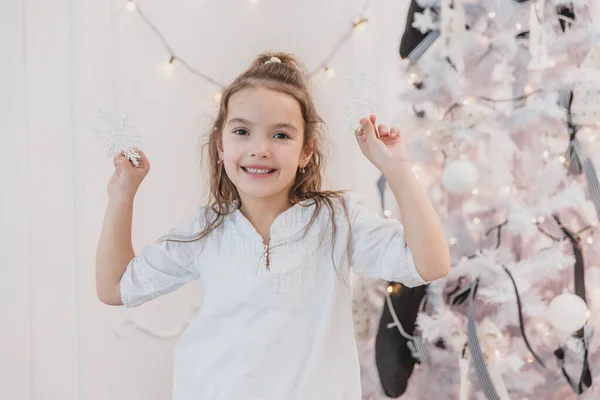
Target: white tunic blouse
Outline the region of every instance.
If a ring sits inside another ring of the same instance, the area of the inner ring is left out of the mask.
[[[351,231],[340,201],[334,198],[337,229],[333,240],[330,210],[323,204],[315,221],[304,237],[304,228],[310,221],[316,206],[310,199],[297,204],[277,216],[271,227],[267,266],[262,238],[239,210],[227,216],[223,224],[208,236],[193,243],[161,242],[149,244],[129,263],[120,283],[122,302],[127,307],[133,307],[174,290],[191,280],[202,279],[204,291],[201,311],[179,339],[174,352],[173,400],[361,400],[359,361],[354,337],[351,305],[350,270],[372,277],[399,282],[411,287],[425,284],[415,267],[412,255],[404,240],[402,225],[396,220],[383,218],[366,208],[359,195],[348,191],[344,194],[350,218]],[[205,226],[204,207],[199,207],[195,215],[170,233],[192,236]],[[346,249],[350,235],[350,249]]]

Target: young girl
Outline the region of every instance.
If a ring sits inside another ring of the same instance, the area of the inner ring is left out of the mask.
[[[359,362],[354,338],[351,306],[350,271],[415,287],[444,276],[449,272],[449,252],[439,219],[413,174],[399,130],[376,124],[375,116],[361,119],[355,136],[364,155],[384,174],[397,201],[405,228],[397,220],[381,218],[366,208],[355,193],[324,191],[321,187],[323,161],[320,119],[308,88],[304,67],[290,54],[268,53],[260,55],[226,90],[208,142],[211,181],[209,203],[175,230],[135,255],[131,243],[132,206],[135,193],[150,167],[143,153],[136,168],[122,155],[115,159],[115,171],[108,186],[109,202],[98,248],[96,272],[98,298],[106,304],[133,307],[174,290],[197,277],[203,279],[204,299],[201,312],[182,335],[175,349],[173,400],[359,400],[361,396]]]

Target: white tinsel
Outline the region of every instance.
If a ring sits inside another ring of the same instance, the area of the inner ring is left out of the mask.
[[[548,163],[542,167],[542,170],[535,174],[536,179],[532,182],[528,182],[531,186],[531,191],[535,196],[536,201],[540,199],[554,194],[562,184],[563,185],[567,180],[567,171],[563,164],[556,163]],[[539,161],[539,156],[537,158]]]
[[[562,210],[571,208],[575,208],[582,205],[585,201],[585,196],[584,189],[581,183],[575,182],[570,184],[570,185],[553,196],[540,199],[540,201],[537,210],[540,215],[549,215]]]
[[[501,366],[504,372],[510,372],[519,373],[522,369],[525,364],[522,358],[515,354],[511,353],[506,356],[502,361]]]
[[[449,309],[442,309],[441,311],[430,315],[422,312],[418,313],[416,324],[419,328],[424,339],[432,343],[441,338],[447,341],[454,330],[460,330],[460,321],[458,321],[456,316]]]
[[[490,137],[489,141],[487,157],[490,167],[490,174],[489,178],[490,183],[498,187],[509,185],[515,180],[512,174],[514,157],[518,157],[520,152],[518,148],[508,135],[504,132],[496,132]]]
[[[439,7],[440,1],[441,0],[416,0],[417,4],[421,7],[424,8],[431,7],[431,8],[435,7]]]
[[[478,299],[487,304],[493,305],[506,303],[515,301],[515,295],[512,283],[509,279],[504,279],[504,277],[498,277],[495,283],[496,284],[483,286],[478,289]],[[526,285],[523,281],[524,291],[530,285]]]
[[[558,94],[553,92],[554,93],[546,93],[530,97],[531,100],[528,103],[527,111],[539,116],[546,116],[558,119],[566,120],[566,110],[562,107],[558,105]],[[526,109],[525,106],[522,110]]]

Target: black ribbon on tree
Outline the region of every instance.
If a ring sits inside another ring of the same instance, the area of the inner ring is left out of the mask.
[[[488,371],[484,356],[479,341],[475,318],[475,308],[474,301],[479,283],[478,277],[471,283],[460,290],[456,295],[453,301],[455,305],[461,304],[468,299],[468,316],[467,339],[468,346],[471,353],[471,358],[475,368],[477,379],[488,400],[500,400]]]
[[[567,124],[570,137],[570,141],[566,157],[568,170],[570,174],[577,175],[584,173],[588,185],[590,197],[595,207],[598,219],[600,222],[600,185],[596,171],[592,161],[586,153],[576,136],[581,127],[580,125],[573,124],[571,118],[571,106],[574,96],[572,91],[563,91],[559,93],[558,104],[567,110]]]
[[[579,381],[575,382],[566,370],[565,365],[565,355],[567,350],[566,346],[562,346],[555,350],[554,354],[557,359],[558,366],[561,368],[563,375],[575,393],[581,394],[592,385],[592,377],[588,361],[589,351],[589,345],[592,335],[592,327],[586,323],[583,328],[576,332],[574,336],[581,339],[584,351],[582,372]],[[580,243],[580,236],[566,228],[559,219],[558,215],[554,215],[555,220],[570,243],[575,257],[574,273],[575,289],[575,294],[581,298],[586,304],[585,274],[583,252]]]

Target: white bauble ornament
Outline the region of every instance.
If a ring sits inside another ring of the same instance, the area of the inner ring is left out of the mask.
[[[457,195],[462,195],[470,193],[476,186],[478,179],[478,169],[474,164],[467,160],[459,159],[447,163],[444,169],[442,178],[444,187],[452,194]]]
[[[581,329],[585,324],[589,315],[587,305],[579,296],[568,293],[564,293],[555,297],[550,303],[546,312],[546,317],[551,324],[559,331],[566,334],[571,334]]]

